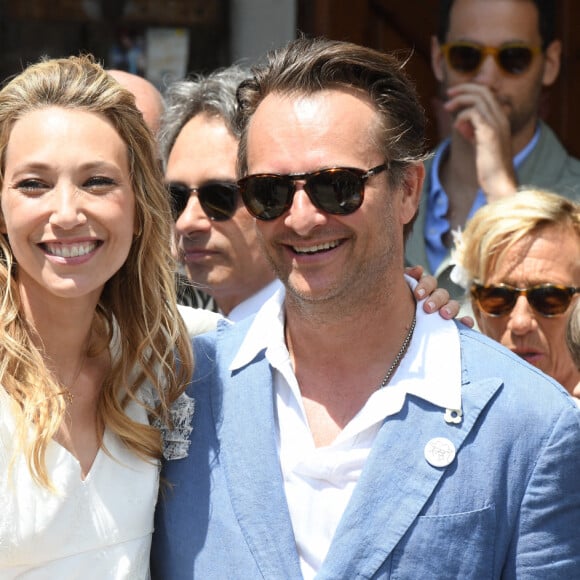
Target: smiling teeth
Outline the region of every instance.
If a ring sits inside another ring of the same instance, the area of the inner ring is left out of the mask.
[[[83,256],[93,251],[97,246],[97,242],[87,242],[85,243],[72,245],[54,244],[45,244],[46,252],[57,257],[68,258]]]
[[[315,253],[319,251],[329,250],[338,246],[340,242],[336,241],[332,241],[334,242],[329,242],[321,244],[314,246],[301,248],[293,247],[294,251],[297,253]]]

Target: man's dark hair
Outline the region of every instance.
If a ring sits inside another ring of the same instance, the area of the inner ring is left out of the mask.
[[[350,43],[320,38],[299,38],[282,48],[268,53],[265,64],[252,69],[253,76],[241,83],[238,89],[239,119],[241,138],[238,160],[241,173],[246,172],[246,142],[248,121],[264,98],[271,93],[286,95],[309,95],[326,89],[341,88],[356,89],[367,95],[375,106],[381,120],[382,127],[377,145],[383,152],[386,159],[396,163],[399,169],[404,168],[405,164],[423,160],[425,153],[425,116],[413,83],[403,70],[405,63],[393,55]],[[393,166],[389,175],[397,175],[397,168]]]
[[[539,25],[539,30],[542,40],[542,49],[545,50],[550,43],[555,39],[556,29],[556,6],[557,0],[528,0],[534,3],[538,11]],[[450,20],[450,13],[455,0],[439,0],[439,17],[438,22],[437,37],[440,44],[446,43]]]

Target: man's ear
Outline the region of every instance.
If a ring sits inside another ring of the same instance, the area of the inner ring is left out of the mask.
[[[438,40],[436,36],[431,36],[431,62],[432,68],[434,75],[438,82],[443,82],[444,74],[445,58],[442,51]]]
[[[408,224],[414,217],[418,211],[425,174],[424,162],[417,162],[411,164],[405,168],[405,174],[402,179],[401,188],[402,192],[401,213],[401,220],[403,224]]]
[[[554,40],[549,44],[544,53],[545,62],[544,63],[544,70],[542,78],[542,85],[545,87],[549,87],[557,80],[561,66],[561,61],[562,45],[560,40]]]

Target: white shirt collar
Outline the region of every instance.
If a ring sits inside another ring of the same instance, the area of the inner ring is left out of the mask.
[[[278,290],[282,287],[282,283],[277,278],[270,283],[232,309],[227,318],[233,322],[238,322],[247,317],[256,313],[264,303],[266,301]]]
[[[425,314],[422,300],[416,307],[417,320],[415,331],[407,352],[391,380],[389,389],[393,386],[445,409],[461,409],[461,359],[459,333],[454,321],[445,320],[436,313]],[[259,310],[240,347],[230,366],[230,370],[238,369],[253,360],[259,352],[266,349],[268,360],[279,359],[281,353],[284,358],[288,356],[284,338],[284,291],[282,287]],[[405,277],[411,287],[416,286],[416,281]],[[376,394],[380,396],[380,390]]]

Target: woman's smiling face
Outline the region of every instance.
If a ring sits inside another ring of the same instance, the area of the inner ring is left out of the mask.
[[[38,292],[64,298],[82,297],[86,295],[99,296],[105,284],[121,267],[127,258],[135,231],[135,199],[130,176],[127,146],[110,122],[103,116],[94,113],[51,106],[27,113],[14,124],[5,153],[4,172],[1,193],[1,230],[7,237],[18,265],[17,278],[24,295]]]

